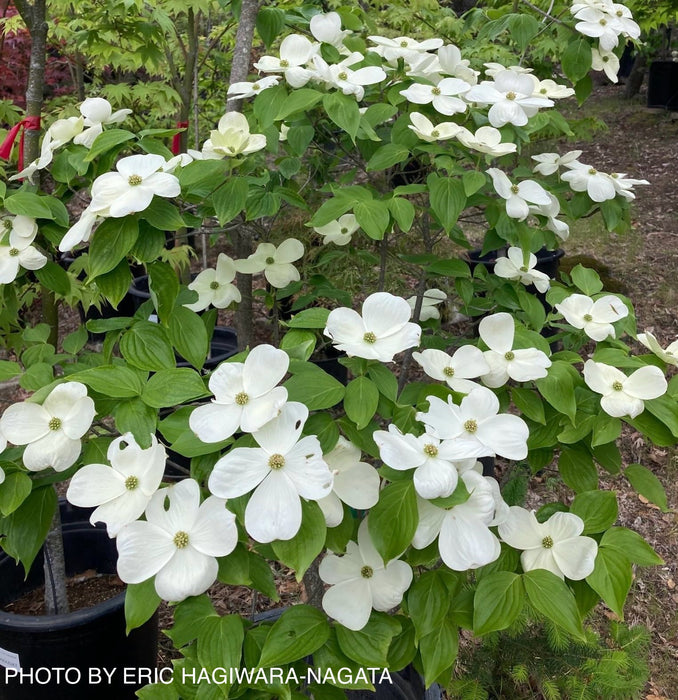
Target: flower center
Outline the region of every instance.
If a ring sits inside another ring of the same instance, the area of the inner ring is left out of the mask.
[[[10,231],[12,228],[12,223],[10,219],[4,219],[3,224],[3,226],[6,231]]]
[[[433,87],[431,91],[433,95],[437,95],[436,96],[441,94],[441,92],[440,88],[436,87]]]
[[[547,89],[545,88],[541,88],[539,92],[542,94],[547,94]]]
[[[9,255],[13,257],[18,256],[20,252],[17,248],[11,248],[9,251]]]
[[[219,289],[220,285],[217,281],[212,281],[209,286],[210,286],[210,289],[215,290]]]
[[[605,63],[609,62],[609,57],[607,56],[603,56],[602,59],[603,62]]]
[[[361,568],[361,576],[364,578],[368,579],[372,577],[374,572],[373,571],[372,567],[366,565]]]
[[[468,432],[469,433],[474,433],[476,432],[478,427],[477,422],[477,421],[473,419],[468,419],[470,420],[465,421],[463,425],[464,430]]]
[[[348,77],[347,73],[343,71],[342,71],[337,76],[339,80],[346,81]]]
[[[431,136],[435,138],[438,138],[440,134],[438,130],[436,129],[435,129],[431,131]]]
[[[528,267],[524,265],[519,268],[521,272],[526,272],[528,271]]]
[[[592,175],[596,175],[597,174],[597,170],[593,168],[591,168],[588,170],[588,174]]]
[[[266,258],[265,263],[267,265],[272,265],[275,263],[275,259],[272,257],[270,256]]]
[[[454,368],[450,366],[446,366],[443,370],[443,374],[448,377],[453,377],[455,373],[455,372]]]
[[[255,91],[261,90],[260,89],[260,85],[259,83],[255,83],[252,85],[252,89]]]
[[[519,192],[519,188],[517,185],[513,185],[512,187],[511,185],[511,192],[514,194],[518,194]]]
[[[128,178],[128,184],[131,186],[137,186],[141,184],[143,180],[141,176],[134,174]]]
[[[554,544],[553,540],[551,536],[547,536],[543,538],[542,542],[542,546],[547,549],[548,549],[552,548]]]
[[[408,46],[408,42],[404,40],[403,39],[400,43],[400,47],[405,48]]]
[[[607,22],[604,18],[602,18],[599,20],[599,24],[602,26],[606,26]]]
[[[48,424],[49,429],[53,431],[56,431],[60,429],[62,425],[62,423],[61,419],[57,417],[52,417],[54,418],[51,418]]]
[[[423,449],[423,452],[429,457],[436,457],[438,454],[438,449],[435,445],[431,444],[426,444]]]
[[[618,17],[623,17],[623,11],[619,10],[618,11],[617,9],[616,14]]]
[[[347,234],[348,232],[348,228],[344,227],[343,226],[340,230],[340,233],[343,234]]]
[[[268,463],[269,467],[274,470],[278,470],[284,467],[285,463],[285,459],[283,455],[277,453],[270,456]]]
[[[178,549],[182,549],[187,547],[189,543],[189,535],[184,531],[178,531],[175,535],[173,539],[173,543]]]
[[[136,489],[139,485],[139,480],[137,476],[129,476],[125,481],[125,488],[131,491]]]
[[[289,62],[285,59],[281,59],[280,62],[280,66],[281,68],[285,68],[289,67]]]
[[[370,331],[365,333],[363,337],[363,341],[369,344],[373,344],[376,343],[377,339],[376,335],[372,332]]]
[[[592,315],[587,313],[588,314],[584,314],[583,319],[584,321],[588,323],[592,321],[593,319]]]
[[[623,390],[623,386],[622,382],[618,381],[614,381],[612,385],[612,389],[615,391],[621,391]]]
[[[246,405],[249,401],[249,397],[247,393],[243,391],[244,392],[239,392],[235,397],[235,403],[240,406],[242,406]]]
[[[515,100],[516,98],[516,93],[512,91],[511,91],[506,94],[506,99],[511,100]]]
[[[515,359],[515,355],[513,351],[509,351],[505,353],[504,357],[507,361],[511,361]]]

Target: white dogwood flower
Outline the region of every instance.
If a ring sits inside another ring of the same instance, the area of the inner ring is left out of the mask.
[[[479,325],[479,334],[481,338],[490,349],[483,354],[490,368],[490,372],[481,376],[481,381],[488,386],[494,388],[504,385],[510,378],[516,381],[523,382],[546,377],[548,373],[547,369],[551,366],[551,362],[544,352],[535,348],[513,349],[515,322],[511,314],[501,312],[483,318]]]
[[[347,245],[351,240],[352,236],[360,227],[354,214],[349,213],[343,215],[337,220],[332,221],[320,227],[313,227],[313,230],[323,237],[323,246],[329,243],[333,243],[340,246]]]
[[[432,319],[441,319],[440,310],[436,307],[447,299],[447,294],[441,290],[433,287],[432,289],[426,290],[422,298],[422,302],[418,321],[423,322]],[[416,306],[417,296],[415,295],[406,300],[413,313]]]
[[[357,542],[350,541],[343,556],[327,554],[320,563],[319,570],[320,578],[331,587],[323,595],[322,606],[327,614],[349,629],[357,631],[362,629],[368,622],[372,609],[385,612],[399,605],[413,578],[412,567],[396,558],[385,563],[371,541],[366,518],[359,527]]]
[[[615,330],[612,324],[628,315],[628,308],[618,297],[611,295],[601,297],[594,301],[591,297],[580,294],[572,294],[554,306],[563,316],[568,323],[575,328],[582,329],[592,340],[601,341],[609,337],[616,338]]]
[[[529,211],[529,203],[541,205],[548,205],[550,201],[549,193],[534,180],[524,180],[517,184],[513,184],[504,172],[496,168],[491,168],[486,171],[491,176],[494,188],[498,195],[506,200],[505,204],[507,216],[521,221],[528,217]]]
[[[23,215],[7,215],[0,217],[0,242],[8,243],[13,246],[17,241],[28,240],[32,244],[38,232],[38,225],[34,218]]]
[[[450,496],[455,489],[458,481],[458,472],[452,461],[454,457],[454,449],[450,441],[442,442],[436,437],[426,434],[416,436],[408,433],[404,434],[392,423],[387,431],[380,430],[373,432],[373,438],[380,451],[380,457],[385,464],[398,471],[415,470],[413,477],[416,492],[423,498],[430,499]]]
[[[501,500],[497,484],[493,479],[484,477],[473,470],[469,470],[459,475],[470,495],[467,501],[446,509],[434,505],[423,499],[417,499],[419,516],[419,522],[412,543],[415,548],[422,549],[432,543],[437,537],[440,555],[444,563],[452,570],[461,571],[478,568],[496,560],[500,553],[500,542],[489,527],[497,524],[504,512],[498,505],[497,499]]]
[[[394,38],[390,38],[374,35],[367,38],[378,46],[375,48],[370,47],[369,50],[381,55],[388,63],[395,64],[399,58],[403,58],[407,64],[416,58],[421,54],[438,49],[444,44],[443,40],[436,38],[424,40],[420,42],[409,37],[403,36]]]
[[[643,333],[639,333],[637,337],[638,341],[640,342],[652,352],[665,362],[678,367],[678,340],[673,341],[663,350],[657,339],[652,333],[647,330]]]
[[[469,102],[473,102],[483,105],[491,105],[488,114],[489,121],[492,126],[498,128],[510,123],[516,126],[525,126],[529,118],[537,114],[540,108],[553,106],[553,101],[547,98],[533,96],[534,83],[532,78],[528,75],[518,73],[512,70],[503,70],[494,75],[493,82],[485,81],[473,87],[465,94],[464,99]]]
[[[362,316],[352,309],[343,307],[332,310],[328,317],[324,334],[332,339],[333,344],[337,349],[345,352],[349,355],[388,362],[392,361],[395,354],[419,344],[421,333],[420,325],[408,322],[411,316],[411,309],[405,300],[385,292],[378,292],[366,297],[362,307]]]
[[[520,247],[512,246],[508,248],[506,256],[498,257],[494,267],[494,273],[498,276],[507,279],[520,281],[524,285],[534,285],[539,292],[543,293],[547,292],[550,286],[550,278],[546,274],[535,269],[538,261],[536,255],[529,253],[526,260],[523,252]]]
[[[561,156],[557,153],[548,152],[531,156],[532,160],[536,160],[537,164],[532,170],[546,176],[557,172],[561,166],[568,167],[578,159],[582,152],[581,150],[574,150],[568,152]]]
[[[145,510],[146,520],[129,523],[122,528],[117,537],[118,558],[117,567],[118,574],[125,583],[140,583],[155,575],[155,590],[161,598],[168,601],[182,601],[188,597],[203,594],[216,579],[218,571],[217,557],[225,556],[232,552],[239,540],[234,514],[225,508],[225,500],[210,496],[201,505],[199,484],[193,479],[185,479],[173,486],[156,491]]]
[[[163,156],[154,154],[140,154],[126,157],[119,160],[116,165],[117,172],[110,172],[98,177],[92,185],[92,200],[87,209],[93,214],[104,214],[116,218],[143,211],[150,205],[154,196],[170,198],[179,195],[181,190],[178,179],[173,175],[162,171],[167,162]]]
[[[416,418],[426,426],[428,432],[442,440],[451,440],[454,449],[449,458],[457,460],[475,457],[499,455],[508,459],[517,460],[524,459],[527,455],[528,425],[519,417],[512,414],[498,414],[499,402],[496,396],[490,389],[478,386],[463,398],[459,406],[454,404],[450,396],[446,402],[435,396],[426,397],[429,403],[429,411],[416,413]]]
[[[551,99],[562,99],[574,95],[575,91],[573,88],[558,84],[552,79],[539,80],[536,76],[531,76],[534,82],[534,89],[533,96],[538,97],[543,97]]]
[[[456,350],[452,356],[440,350],[431,348],[412,354],[413,359],[418,362],[426,374],[436,380],[445,381],[452,390],[461,393],[467,393],[480,386],[471,380],[489,372],[490,368],[485,359],[482,351],[474,345],[464,345]]]
[[[265,76],[253,82],[239,82],[233,83],[228,87],[227,96],[236,99],[242,99],[254,97],[269,88],[278,85],[279,81],[279,76]]]
[[[303,87],[314,73],[304,67],[317,52],[319,45],[315,45],[305,36],[298,34],[293,34],[285,37],[281,43],[279,51],[279,57],[265,55],[253,64],[255,69],[262,72],[283,73],[287,82],[294,88]]]
[[[458,78],[444,78],[435,85],[428,85],[420,83],[414,83],[408,88],[399,92],[411,103],[418,104],[432,104],[433,108],[441,114],[449,116],[458,113],[464,113],[467,108],[467,103],[458,97],[468,92],[471,87],[468,83]]]
[[[614,172],[609,174],[616,192],[618,194],[629,200],[635,199],[635,194],[631,189],[636,185],[650,185],[649,180],[628,178],[622,173],[616,173]]]
[[[533,205],[529,207],[530,213],[536,215],[543,216],[547,219],[545,227],[559,237],[563,241],[569,237],[569,224],[556,218],[560,212],[560,203],[558,199],[555,195],[548,193],[549,199],[549,204]]]
[[[79,243],[88,241],[98,222],[109,215],[107,209],[97,213],[93,212],[88,206],[82,212],[78,221],[70,227],[60,242],[58,248],[62,252],[70,251]]]
[[[209,268],[200,272],[195,279],[188,285],[189,289],[197,292],[199,297],[197,301],[189,304],[183,305],[196,312],[204,310],[210,305],[220,309],[226,308],[233,302],[239,303],[241,299],[240,291],[232,282],[236,274],[236,269],[234,261],[223,253],[219,253],[216,268]]]
[[[304,253],[304,246],[298,239],[288,238],[277,247],[273,243],[263,242],[258,245],[256,251],[247,258],[235,261],[236,270],[241,273],[254,274],[263,271],[265,277],[271,286],[278,288],[282,288],[294,281],[299,281],[300,273],[292,263],[302,257]]]
[[[578,192],[586,192],[592,201],[600,203],[614,198],[616,194],[613,178],[608,174],[597,170],[591,166],[578,161],[574,161],[567,166],[569,170],[561,175],[561,179],[569,183],[573,191]]]
[[[22,268],[30,270],[35,270],[40,269],[46,265],[48,261],[47,257],[34,247],[30,238],[23,238],[16,236],[13,245],[10,241],[11,234],[7,237],[7,241],[0,239],[0,284],[8,284],[14,281]]]
[[[90,149],[95,140],[103,131],[103,126],[122,122],[128,115],[132,113],[132,109],[121,109],[113,112],[111,104],[106,99],[99,97],[85,99],[79,107],[80,112],[82,116],[85,129],[74,137],[74,143],[83,145]]]
[[[316,72],[315,78],[322,81],[328,86],[341,90],[346,95],[354,95],[358,101],[363,99],[365,92],[365,86],[372,85],[380,82],[386,78],[386,74],[383,69],[377,66],[367,66],[353,70],[351,66],[364,60],[364,56],[358,52],[354,52],[337,64],[329,64],[319,55],[313,56],[313,62]]]
[[[594,391],[602,395],[601,402],[601,408],[609,415],[616,417],[628,416],[634,418],[644,411],[644,400],[654,399],[666,393],[668,386],[662,370],[655,366],[644,366],[634,371],[628,376],[615,367],[588,359],[584,366],[584,378],[587,385]]]
[[[209,478],[208,487],[215,496],[230,498],[241,496],[254,490],[245,510],[245,528],[250,536],[260,543],[292,539],[300,529],[302,517],[301,499],[321,500],[332,492],[333,476],[323,458],[319,441],[315,435],[300,437],[308,415],[308,409],[302,403],[290,402],[282,408],[279,415],[253,434],[258,448],[237,447],[231,450],[217,461]]]
[[[341,30],[342,23],[340,15],[335,12],[330,12],[326,13],[319,13],[310,18],[309,28],[314,38],[318,41],[329,44],[338,49],[342,48],[344,39],[352,33],[350,30]]]
[[[68,501],[77,506],[87,508],[96,507],[90,518],[90,523],[105,522],[110,537],[115,537],[123,526],[138,519],[144,512],[151,498],[158,488],[163,476],[167,455],[163,445],[159,444],[155,435],[151,435],[151,446],[142,450],[130,432],[112,440],[107,452],[107,456],[110,466],[102,464],[88,464],[75,473],[70,482],[66,496]]]
[[[225,157],[234,157],[240,155],[246,155],[263,149],[266,145],[266,137],[262,134],[251,134],[247,118],[240,112],[231,111],[223,115],[218,124],[217,129],[210,132],[210,138],[205,141],[202,148],[202,157],[206,159],[221,159]]]
[[[609,80],[614,83],[618,83],[618,74],[620,67],[620,61],[614,51],[606,51],[592,47],[592,69],[596,71],[604,71]]]
[[[437,53],[440,68],[443,72],[451,76],[459,78],[472,85],[477,83],[478,72],[474,70],[470,67],[470,61],[462,58],[461,52],[457,46],[451,44],[439,47]]]
[[[511,506],[507,519],[498,525],[498,531],[502,540],[515,549],[523,550],[521,556],[521,565],[525,572],[544,568],[562,579],[582,580],[593,572],[598,549],[597,543],[593,538],[581,535],[584,528],[584,522],[579,516],[568,512],[557,512],[541,524],[537,519],[534,512],[517,506]]]
[[[380,479],[377,470],[369,463],[361,461],[361,450],[341,435],[335,447],[323,457],[334,477],[332,492],[318,501],[328,527],[336,527],[342,522],[344,515],[342,502],[355,509],[362,510],[369,509],[377,503],[379,497]]]
[[[410,117],[411,124],[407,126],[424,141],[431,142],[446,140],[454,137],[463,128],[453,122],[444,122],[434,125],[429,119],[419,112],[411,112]]]
[[[482,126],[474,133],[463,127],[458,130],[456,137],[463,145],[476,151],[499,157],[516,151],[517,147],[516,143],[502,142],[501,132],[497,129],[491,126]]]
[[[189,427],[205,444],[223,441],[239,430],[246,432],[255,432],[276,416],[287,400],[287,388],[276,386],[283,378],[289,366],[289,356],[283,351],[265,344],[253,348],[244,362],[223,362],[212,373],[209,380],[209,388],[215,397],[211,403],[199,406],[189,416]]]
[[[38,471],[51,467],[56,471],[64,471],[74,464],[81,452],[81,438],[91,426],[95,413],[94,401],[87,395],[87,386],[78,382],[66,382],[56,386],[45,399],[42,405],[28,401],[14,404],[7,408],[0,419],[0,431],[9,442],[15,445],[27,445],[23,455],[24,466],[31,471]]]

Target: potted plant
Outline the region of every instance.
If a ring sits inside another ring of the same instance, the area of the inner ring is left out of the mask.
[[[127,583],[128,626],[150,618],[163,598],[173,604],[174,622],[168,633],[180,655],[170,675],[140,691],[142,697],[195,697],[215,691],[233,696],[331,694],[343,689],[373,690],[378,680],[412,665],[427,687],[451,681],[461,628],[480,636],[511,627],[525,612],[575,638],[583,637],[583,617],[600,599],[619,615],[631,582],[632,565],[661,561],[639,534],[617,526],[615,493],[599,486],[598,470],[622,471],[618,439],[626,423],[660,446],[676,444],[676,395],[665,379],[667,352],[636,355],[623,337],[636,335],[630,300],[603,292],[597,273],[582,267],[548,282],[548,310],[525,289],[532,253],[562,237],[556,203],[572,220],[600,214],[610,229],[623,227],[637,180],[602,172],[571,154],[542,153],[527,173],[516,145],[537,135],[540,123],[565,124],[553,106],[568,90],[516,67],[489,66],[482,80],[456,47],[435,38],[349,36],[338,13],[315,14],[308,27],[319,45],[298,32],[284,36],[276,55],[263,55],[254,66],[265,77],[229,90],[254,101],[250,114],[227,112],[191,160],[135,152],[142,139],[101,134],[81,160],[91,202],[77,221],[64,220],[56,199],[22,185],[9,187],[3,206],[47,226],[42,248],[88,246],[88,277],[114,305],[127,290],[129,258],[146,264],[153,295],[144,312],[96,322],[106,336],[101,351],[91,352],[67,337],[63,354],[45,342],[12,365],[34,395],[4,410],[0,428],[10,445],[2,463],[7,482],[24,483],[5,520],[3,547],[25,561],[21,541],[42,542],[45,518],[33,518],[35,491],[68,476],[70,501],[90,508],[117,543],[119,576]],[[252,254],[232,262],[239,274],[263,274],[276,290],[296,281],[305,246],[272,225],[294,206],[307,213],[309,228],[321,229],[351,212],[361,229],[360,245],[380,253],[359,300],[298,312],[278,343],[257,343],[202,376],[211,321],[187,299],[173,267],[162,259],[166,234],[200,217],[240,225],[239,237],[253,233]],[[308,603],[292,606],[273,623],[217,613],[207,593],[213,583],[248,586],[274,598],[278,595],[271,563],[288,566],[305,585]],[[478,458],[525,463],[534,473],[553,461],[572,494],[562,502],[544,504],[534,513],[502,495],[497,480],[482,475]],[[474,275],[447,245],[469,243],[459,222],[464,212],[478,212],[488,228],[482,248],[519,248],[526,271],[512,253],[513,273]],[[478,339],[453,337],[439,324],[418,323],[431,281],[450,287],[468,307],[483,307]],[[593,64],[589,15],[577,13],[566,36],[558,35],[566,75],[579,87]],[[348,383],[343,384],[309,361],[307,329],[316,329],[347,357]],[[191,459],[189,476],[169,487],[161,486],[158,429],[168,448]],[[528,11],[507,13],[516,48],[523,51],[542,30]],[[5,254],[39,268],[30,237],[8,229]],[[424,159],[426,180],[392,187],[391,170]],[[46,261],[39,280],[59,294],[64,280]],[[653,480],[638,464],[622,472],[641,491]],[[400,283],[407,268],[414,308],[386,286]],[[301,166],[322,175],[321,192],[307,192]],[[555,328],[564,350],[553,353],[540,331]],[[631,25],[610,23],[617,35],[629,34]],[[58,181],[58,194],[69,197],[72,184]],[[84,145],[61,144],[74,159]],[[193,367],[177,367],[177,352]],[[407,235],[405,251],[394,245]]]

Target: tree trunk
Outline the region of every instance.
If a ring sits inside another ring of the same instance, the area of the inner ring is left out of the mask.
[[[229,84],[245,81],[249,72],[254,31],[259,7],[259,0],[242,0],[240,19],[237,30],[229,80]],[[252,293],[252,276],[239,273],[236,276],[236,283],[242,298],[236,312],[235,323],[238,339],[238,347],[240,351],[251,344],[253,324]],[[251,252],[252,244],[250,232],[244,226],[234,233],[234,243],[236,258],[246,258]],[[241,111],[243,102],[240,98],[227,100],[226,111]]]
[[[647,61],[647,55],[639,53],[635,58],[631,72],[626,82],[624,97],[626,99],[630,99],[639,93],[641,87],[645,76]]]

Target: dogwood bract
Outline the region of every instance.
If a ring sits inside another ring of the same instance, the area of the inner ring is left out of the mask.
[[[242,273],[255,274],[263,271],[265,278],[273,287],[282,288],[294,281],[299,281],[300,273],[292,263],[302,257],[304,253],[304,246],[298,239],[288,238],[277,247],[271,243],[263,242],[258,245],[256,251],[245,259],[235,261],[236,270]]]
[[[592,340],[601,341],[609,337],[616,338],[615,330],[612,324],[628,315],[628,308],[618,297],[611,295],[603,296],[594,301],[591,297],[580,294],[572,294],[554,306],[571,326],[583,330]]]
[[[440,310],[436,307],[447,299],[447,294],[443,291],[437,288],[433,288],[425,291],[422,300],[419,316],[419,321],[423,322],[427,320],[434,319],[439,320],[441,317]],[[406,300],[413,313],[417,302],[417,296],[412,296]]]
[[[336,527],[342,522],[344,515],[342,502],[353,508],[360,510],[369,509],[377,503],[379,496],[380,479],[377,470],[369,463],[361,461],[361,450],[341,435],[335,447],[322,457],[325,461],[334,477],[332,492],[318,501],[328,527]]]
[[[497,502],[501,500],[497,484],[493,479],[482,476],[472,469],[459,475],[470,495],[466,501],[449,508],[441,508],[421,498],[417,498],[419,521],[412,544],[416,549],[423,549],[437,538],[440,555],[444,563],[452,570],[461,571],[478,568],[496,560],[500,553],[500,542],[489,528],[503,518],[504,511]]]
[[[476,382],[469,381],[491,371],[482,351],[474,345],[465,345],[456,350],[452,356],[440,350],[431,348],[412,354],[413,359],[418,362],[427,375],[439,381],[445,381],[450,388],[461,393],[468,393],[479,386]]]
[[[209,478],[208,487],[214,495],[224,498],[238,497],[254,490],[245,510],[245,527],[249,535],[259,542],[266,543],[277,539],[288,540],[295,536],[300,529],[302,516],[301,498],[319,500],[332,492],[333,476],[323,458],[319,441],[315,435],[300,437],[308,415],[308,408],[301,403],[290,402],[283,407],[277,417],[252,434],[259,448],[238,447],[231,450],[217,461]]]
[[[515,322],[510,314],[502,312],[482,318],[479,327],[479,335],[488,347],[488,351],[484,352],[484,357],[490,368],[489,372],[481,376],[481,381],[488,386],[495,388],[504,385],[510,378],[520,382],[546,377],[551,363],[545,353],[535,348],[513,349]]]
[[[151,498],[158,488],[163,476],[167,456],[164,446],[159,444],[155,435],[151,435],[151,446],[143,450],[137,443],[131,433],[127,433],[112,441],[106,454],[111,466],[101,464],[88,464],[75,473],[70,482],[66,496],[68,501],[74,505],[87,508],[96,507],[90,518],[91,523],[104,522],[110,537],[115,537],[123,526],[138,519],[143,513]]]
[[[234,157],[238,155],[246,155],[263,149],[266,145],[266,137],[262,134],[251,134],[247,118],[241,113],[233,111],[225,114],[221,117],[216,130],[210,131],[210,138],[204,142],[202,150],[202,157],[206,159],[220,159],[226,157]]]
[[[48,263],[47,257],[31,245],[33,239],[16,236],[13,245],[10,241],[11,235],[4,237],[0,237],[0,284],[8,284],[14,281],[22,268],[29,270],[39,270]]]
[[[224,500],[210,495],[201,505],[199,484],[193,479],[185,479],[174,486],[156,491],[145,510],[146,521],[136,521],[123,526],[117,537],[118,558],[117,567],[118,574],[125,583],[140,583],[155,575],[155,590],[162,599],[169,601],[181,601],[190,596],[200,595],[216,580],[218,569],[217,557],[225,556],[232,552],[239,540],[234,514],[226,509]]]
[[[241,299],[240,292],[232,282],[236,274],[236,269],[234,261],[224,253],[220,253],[217,260],[216,269],[209,268],[201,271],[193,281],[187,287],[198,293],[198,301],[183,305],[196,312],[206,309],[210,305],[220,309],[228,307],[233,302],[239,303]]]
[[[323,595],[322,606],[327,614],[349,629],[357,631],[365,627],[369,619],[372,609],[385,612],[399,605],[413,578],[412,567],[396,558],[385,564],[375,547],[369,534],[367,518],[359,526],[357,542],[350,541],[343,556],[327,554],[320,564],[318,572],[322,580],[331,586]]]
[[[80,112],[83,117],[83,122],[85,129],[74,137],[73,142],[91,148],[95,140],[103,131],[103,126],[122,122],[128,115],[132,113],[132,109],[121,109],[113,112],[111,104],[104,98],[97,97],[85,99],[79,108]]]
[[[504,172],[496,168],[491,168],[486,171],[492,178],[494,188],[498,195],[505,200],[506,214],[510,217],[521,221],[528,217],[529,211],[528,202],[541,205],[550,203],[549,195],[543,187],[533,180],[525,180],[517,184],[513,184]]]
[[[313,227],[313,230],[323,237],[323,245],[330,243],[334,243],[339,246],[347,245],[351,240],[352,236],[360,227],[354,214],[349,213],[343,215],[336,220],[319,227]]]
[[[419,344],[422,329],[417,324],[409,322],[411,315],[411,308],[405,300],[385,292],[377,292],[367,297],[362,306],[362,316],[352,309],[342,307],[331,311],[327,320],[324,334],[332,339],[333,344],[337,349],[345,352],[350,356],[356,356],[368,359],[377,359],[383,362],[390,362],[397,353]]]
[[[189,416],[189,427],[205,443],[219,442],[231,436],[239,429],[245,432],[255,432],[275,417],[287,400],[287,388],[277,386],[286,373],[289,366],[289,356],[283,351],[266,344],[254,347],[243,363],[237,362],[222,362],[210,376],[208,387],[215,397],[210,404],[198,406]]]
[[[596,541],[592,537],[580,536],[584,528],[584,521],[575,514],[567,512],[555,512],[546,522],[540,523],[533,512],[517,506],[511,506],[507,518],[498,525],[498,532],[502,540],[515,549],[523,550],[520,558],[522,567],[525,572],[537,569],[546,569],[562,579],[582,580],[593,572],[598,549]]]
[[[644,400],[656,399],[667,391],[668,386],[663,373],[657,366],[644,366],[634,371],[631,375],[627,376],[620,370],[609,365],[591,360],[587,360],[584,366],[584,378],[587,385],[594,391],[602,395],[601,402],[601,407],[605,412],[614,417],[621,417],[627,415],[634,418],[644,411]]]
[[[45,399],[42,405],[29,401],[13,404],[7,408],[0,419],[0,431],[9,442],[15,445],[27,445],[23,455],[24,466],[31,471],[38,471],[51,467],[56,471],[64,471],[75,463],[81,451],[81,439],[91,426],[95,413],[94,401],[87,395],[87,386],[78,382],[66,382],[56,386]]]
[[[528,426],[520,417],[510,414],[498,414],[499,402],[496,396],[490,389],[478,386],[463,398],[459,406],[454,404],[450,396],[446,402],[435,396],[426,397],[429,403],[429,411],[416,413],[416,418],[426,426],[428,432],[442,440],[452,440],[454,449],[448,457],[457,460],[466,458],[498,455],[515,460],[524,459],[527,455]]]
[[[547,292],[550,286],[550,278],[544,273],[535,269],[537,262],[537,257],[533,253],[529,253],[526,263],[524,254],[520,247],[512,246],[508,248],[506,256],[497,258],[494,268],[494,273],[498,276],[506,279],[517,280],[526,286],[532,284],[539,292],[543,293]]]
[[[664,350],[654,335],[646,329],[645,333],[639,333],[637,339],[646,347],[665,362],[678,367],[678,340],[673,341]]]

